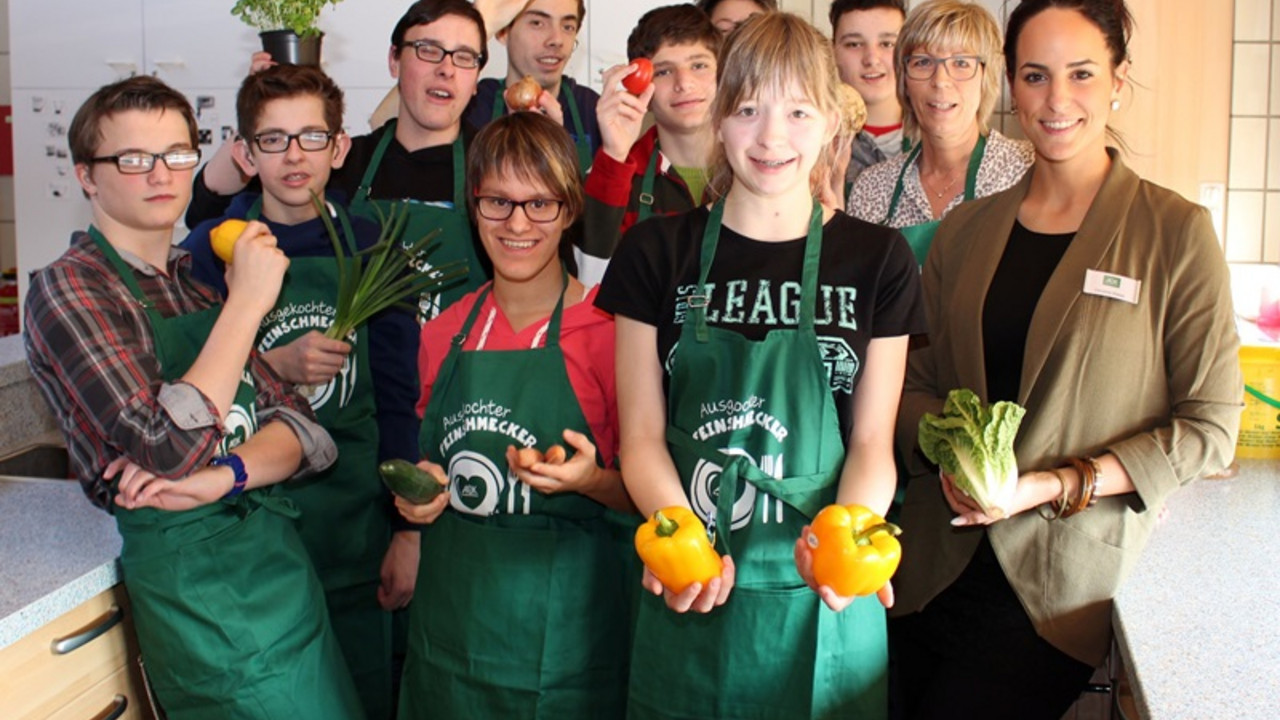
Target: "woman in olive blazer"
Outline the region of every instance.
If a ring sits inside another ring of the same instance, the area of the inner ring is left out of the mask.
[[[1231,461],[1242,407],[1242,380],[1226,265],[1206,210],[1135,175],[1105,143],[1105,118],[1116,105],[1127,67],[1127,14],[1116,0],[1073,0],[1078,7],[1063,9],[1061,0],[1025,0],[1010,18],[1005,50],[1020,121],[1037,150],[1036,164],[1016,187],[958,207],[944,220],[922,271],[930,344],[911,353],[897,431],[899,453],[911,475],[902,512],[903,565],[894,580],[897,597],[890,638],[907,637],[899,680],[913,717],[968,716],[945,696],[1023,693],[1028,697],[1051,694],[1054,676],[1060,701],[1033,708],[1031,699],[1012,700],[1007,717],[1059,717],[1110,650],[1112,597],[1143,549],[1168,494]],[[970,506],[920,455],[915,430],[924,412],[940,413],[949,389],[970,388],[984,400],[1014,399],[1027,410],[1014,446],[1021,478],[1012,516],[996,521]],[[1023,269],[1005,254],[1018,241],[1034,255],[1059,242],[1061,259],[1050,260],[1027,302],[1022,362],[995,376],[987,342],[1011,299],[1009,278]],[[994,657],[971,654],[965,644],[1021,633],[1028,637]],[[1064,493],[1073,505],[1093,489],[1097,503],[1069,516],[1051,520]],[[1085,197],[1074,218],[1048,199]],[[1081,137],[1064,137],[1060,129],[1079,117]],[[989,384],[1003,381],[1011,397],[990,397]],[[1066,53],[1045,38],[1062,39],[1070,35]],[[1097,61],[1084,78],[1079,58]],[[1007,581],[1004,595],[986,588]],[[993,280],[1005,288],[1004,296],[993,292]],[[984,707],[983,718],[1004,716]]]

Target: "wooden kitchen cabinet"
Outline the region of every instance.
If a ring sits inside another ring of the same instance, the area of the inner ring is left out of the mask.
[[[130,614],[130,607],[123,585],[117,584],[44,625],[0,652],[0,695],[4,717],[11,720],[80,719],[106,719],[153,720],[138,665],[138,651]]]

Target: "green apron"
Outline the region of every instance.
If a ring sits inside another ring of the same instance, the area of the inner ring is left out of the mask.
[[[941,220],[934,220],[925,223],[898,228],[907,240],[919,265],[923,265]],[[966,202],[976,198],[976,178],[985,152],[986,136],[980,135],[974,149],[971,153],[967,170],[964,197]],[[903,193],[906,172],[916,160],[921,152],[922,143],[917,143],[906,159],[898,177],[887,214],[880,224],[889,226],[896,211]]]
[[[389,718],[392,709],[391,616],[377,604],[381,564],[392,534],[384,503],[384,491],[377,473],[378,428],[365,325],[344,339],[355,348],[335,377],[327,383],[313,387],[306,396],[319,423],[329,432],[339,451],[338,460],[326,471],[282,486],[282,491],[302,512],[297,529],[323,585],[330,619],[368,718]],[[263,320],[256,345],[260,352],[286,345],[313,330],[323,333],[333,321],[338,283],[337,262],[333,256],[292,257],[276,306]],[[355,236],[346,212],[339,205],[328,205],[337,216],[349,252],[355,253]],[[262,201],[260,197],[245,216],[250,220],[259,219]]]
[[[372,186],[386,151],[394,137],[396,119],[392,119],[375,149],[350,206],[351,214],[381,223],[380,213],[385,216],[396,204],[406,204],[409,209],[409,217],[401,237],[403,243],[409,244],[438,228],[440,232],[425,258],[420,261],[420,272],[441,274],[438,268],[446,263],[463,261],[469,271],[466,277],[451,284],[441,292],[423,295],[419,300],[418,319],[425,323],[459,298],[479,287],[485,280],[483,270],[476,253],[465,197],[465,152],[461,135],[452,143],[453,160],[454,196],[451,207],[409,199],[395,200],[371,198]]]
[[[584,127],[574,93],[575,83],[570,77],[562,77],[563,93],[567,100],[567,107],[574,130],[574,142],[579,161],[581,174],[584,178],[593,161],[593,155],[588,137]],[[495,120],[503,116],[506,112],[504,92],[506,87],[506,82],[505,78],[498,80],[498,88],[495,96],[491,120]]]
[[[653,215],[653,206],[655,199],[653,192],[657,173],[658,158],[660,154],[656,140],[644,175],[642,179],[641,191],[638,198],[639,204],[636,223],[642,222]],[[695,199],[695,206],[698,200]]]
[[[841,613],[834,613],[799,579],[792,548],[811,515],[834,500],[844,459],[844,444],[814,326],[822,234],[822,210],[815,202],[805,250],[798,328],[771,330],[762,341],[752,341],[735,332],[706,325],[707,296],[691,298],[678,345],[672,353],[667,438],[672,457],[694,510],[709,524],[721,552],[731,552],[736,568],[736,583],[726,604],[708,613],[673,613],[659,597],[644,593],[635,634],[628,718],[738,718],[792,720],[835,717],[878,720],[886,715],[887,654],[883,610],[874,597],[859,599]],[[699,287],[705,288],[719,236],[724,202],[714,205],[702,242]]]
[[[618,552],[602,505],[578,493],[543,495],[522,484],[508,469],[504,451],[508,445],[546,448],[561,441],[564,427],[591,435],[567,374],[559,342],[563,297],[550,318],[544,347],[518,351],[461,351],[487,295],[487,289],[480,296],[443,363],[420,432],[422,454],[446,467],[451,481],[451,509],[423,530],[417,601],[411,605],[410,641],[400,701],[400,718],[621,718],[624,706],[629,614]]]
[[[134,610],[136,629],[151,686],[170,720],[220,720],[231,717],[267,720],[289,717],[346,719],[364,717],[323,606],[323,593],[294,526],[297,510],[273,485],[184,512],[112,508],[124,542],[120,562]],[[169,383],[185,374],[203,347],[221,308],[217,306],[167,319],[154,310],[125,263],[95,227],[89,233],[142,306],[146,308],[162,376]],[[256,427],[255,391],[245,374],[227,418],[228,435],[218,449],[221,455],[248,439]]]

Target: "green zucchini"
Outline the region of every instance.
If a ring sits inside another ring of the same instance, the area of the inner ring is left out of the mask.
[[[378,467],[378,471],[385,485],[395,494],[415,504],[426,504],[448,488],[443,484],[434,476],[404,459],[393,459],[382,462]]]

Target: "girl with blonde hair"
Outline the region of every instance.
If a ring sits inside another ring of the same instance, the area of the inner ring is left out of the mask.
[[[902,385],[909,334],[923,332],[917,269],[899,233],[834,212],[817,201],[830,177],[839,122],[838,79],[829,40],[794,14],[770,13],[751,18],[730,35],[719,56],[711,206],[638,224],[624,236],[596,303],[616,315],[622,477],[637,507],[646,515],[670,506],[691,507],[712,530],[724,567],[720,576],[675,593],[645,570],[632,662],[628,717],[881,718],[886,714],[886,644],[882,604],[892,604],[892,591],[886,584],[878,599],[841,597],[812,581],[810,549],[800,540],[813,513],[830,502],[857,503],[885,512],[896,484],[890,437]]]

